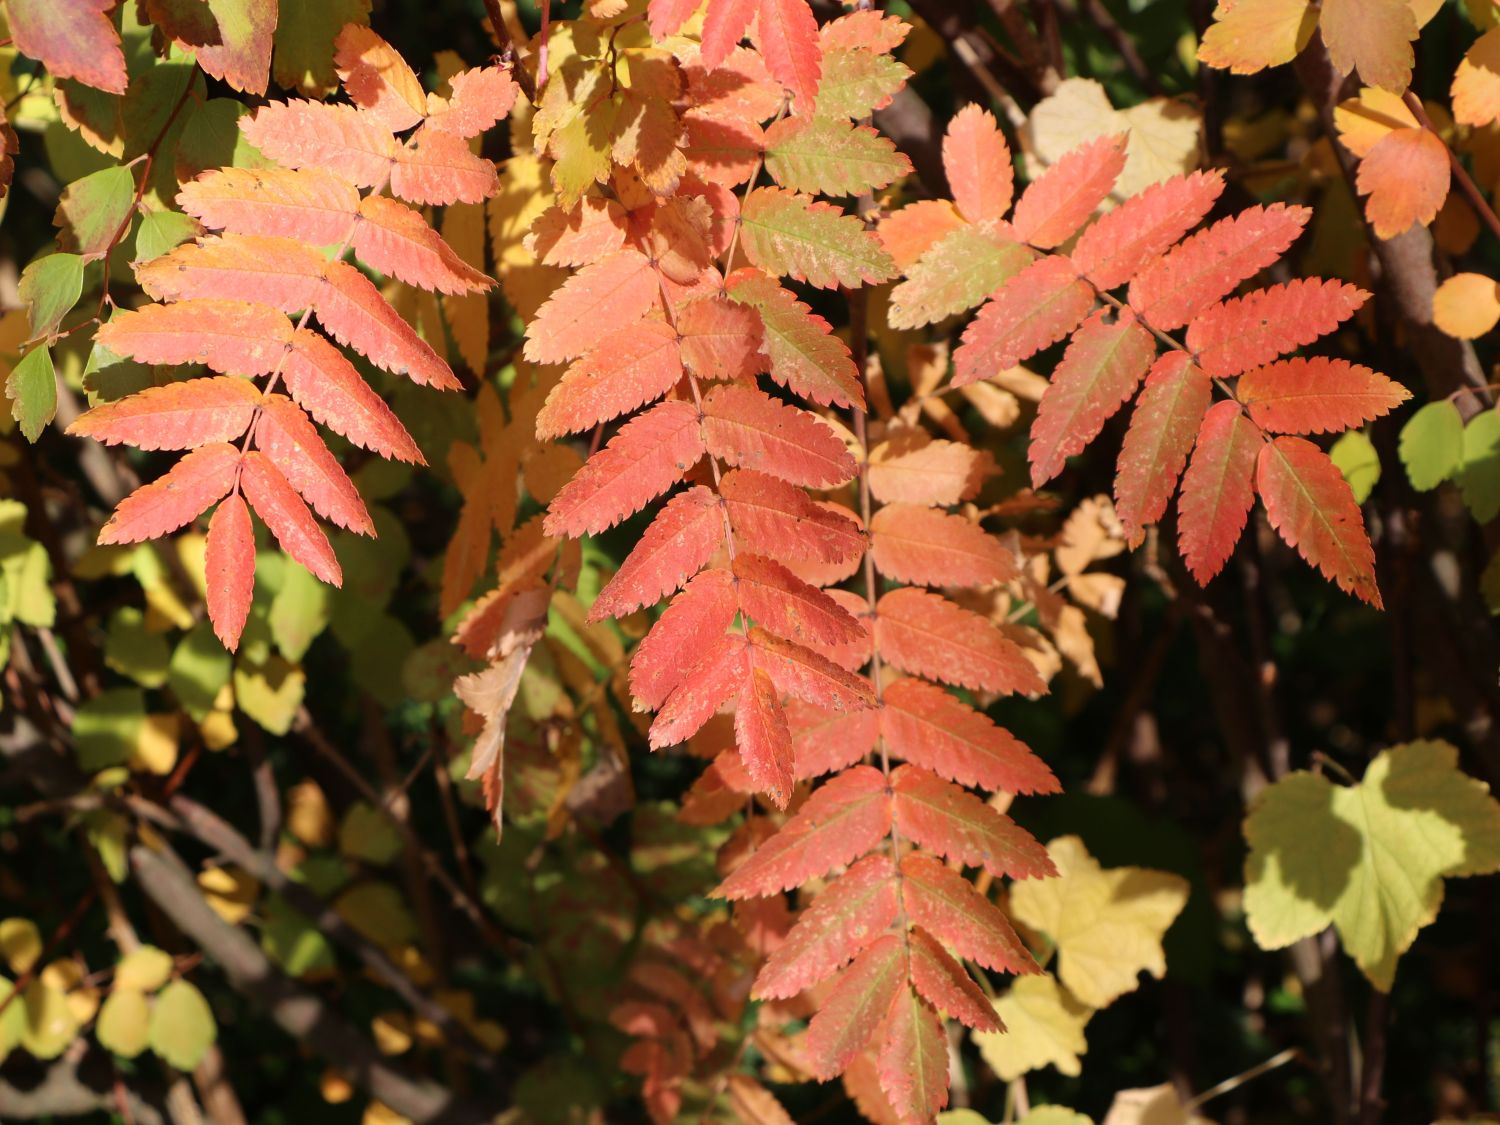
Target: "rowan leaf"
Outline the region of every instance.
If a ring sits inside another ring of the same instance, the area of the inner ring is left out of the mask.
[[[82,293],[84,261],[78,254],[52,253],[36,258],[24,268],[18,283],[17,294],[29,312],[29,340],[52,338],[66,316],[76,305]]]
[[[282,550],[320,580],[335,586],[342,586],[342,572],[328,540],[295,490],[276,466],[262,453],[252,450],[242,459],[240,482],[246,500],[274,535]]]
[[[751,994],[759,999],[788,999],[832,976],[895,923],[898,915],[897,874],[891,858],[883,854],[872,854],[863,858],[820,893],[800,914],[785,940],[766,961],[757,975]]]
[[[832,428],[808,412],[780,402],[755,389],[736,385],[715,387],[703,400],[705,442],[710,453],[729,465],[770,473],[790,483],[812,488],[831,488],[848,482],[856,472],[854,459]]]
[[[894,821],[898,831],[917,845],[965,866],[979,866],[997,878],[1008,876],[1022,880],[1054,874],[1053,867],[1041,845],[1007,817],[972,794],[922,768],[908,764],[894,770],[891,777]]]
[[[391,176],[398,146],[390,131],[365,112],[349,105],[302,100],[268,103],[240,121],[241,130],[256,149],[279,164],[292,169],[317,168],[333,171],[359,188],[370,188],[383,183]]]
[[[127,71],[119,33],[110,18],[114,0],[10,0],[6,10],[11,39],[19,52],[42,63],[55,79],[72,78],[107,93],[124,95],[127,85]]]
[[[681,587],[716,554],[723,540],[724,510],[715,494],[700,484],[670,499],[596,598],[589,614],[590,621],[622,616],[653,603]]]
[[[749,618],[776,636],[811,647],[836,646],[855,642],[865,635],[859,623],[827,594],[797,577],[778,562],[756,554],[739,552],[732,563],[740,609]]]
[[[725,289],[730,299],[755,310],[761,322],[771,378],[800,397],[821,405],[864,408],[863,390],[847,344],[832,334],[831,327],[773,278],[757,269],[740,269],[725,279]]]
[[[882,506],[871,519],[870,532],[875,564],[880,573],[899,582],[937,587],[982,587],[1014,578],[1018,569],[1014,555],[992,536],[967,518],[916,505],[896,503]]]
[[[759,47],[770,72],[791,91],[798,116],[813,113],[821,75],[821,51],[817,22],[806,0],[760,0],[757,25]]]
[[[888,54],[876,54],[862,48],[834,46],[825,44],[815,110],[820,116],[862,119],[886,107],[912,74],[908,67]]]
[[[868,477],[872,493],[881,503],[904,503],[933,506],[946,506],[975,497],[992,465],[988,457],[964,443],[929,439],[922,430],[899,431],[871,451]]]
[[[1398,959],[1412,944],[1419,930],[1434,919],[1443,899],[1444,879],[1500,871],[1500,808],[1486,786],[1458,769],[1458,750],[1443,741],[1419,741],[1389,748],[1374,757],[1360,783],[1341,786],[1320,775],[1298,770],[1262,791],[1246,819],[1245,907],[1251,932],[1259,946],[1273,950],[1334,924],[1343,945],[1375,987],[1388,993],[1394,980]]]
[[[1454,475],[1461,468],[1464,446],[1464,421],[1455,403],[1447,398],[1426,404],[1412,416],[1402,428],[1399,439],[1398,452],[1413,487],[1419,491],[1429,491]]]
[[[752,627],[750,637],[755,665],[766,671],[783,693],[824,708],[840,711],[850,711],[872,707],[876,704],[873,691],[865,679],[848,671],[817,652],[791,641],[781,639],[758,627]]]
[[[846,196],[881,189],[911,172],[910,160],[870,126],[854,125],[842,119],[815,117],[788,117],[776,122],[766,132],[763,144],[765,167],[777,184],[792,191],[835,196]]]
[[[741,759],[757,791],[766,794],[776,807],[784,809],[789,802],[794,784],[792,772],[793,754],[791,738],[776,686],[768,674],[752,666],[741,683],[735,707],[735,741]]]
[[[96,331],[95,341],[116,354],[150,364],[180,364],[203,363],[221,373],[251,376],[267,375],[276,368],[292,335],[292,325],[283,314],[266,306],[226,300],[190,300],[167,305],[152,304],[133,310],[119,310]]]
[[[402,132],[417,124],[425,117],[427,109],[426,95],[418,78],[394,48],[366,26],[351,24],[341,29],[334,42],[334,63],[342,84],[351,101],[365,112],[369,118],[393,132]]]
[[[942,1022],[930,1006],[910,988],[899,989],[892,1004],[888,1023],[879,1049],[877,1065],[882,1088],[894,1108],[907,1120],[926,1121],[948,1104],[949,1049]]]
[[[813,502],[802,490],[764,473],[740,469],[725,474],[719,489],[736,536],[745,540],[746,548],[760,554],[785,559],[837,563],[862,555],[866,541],[857,523]]]
[[[252,523],[246,501],[235,493],[226,498],[215,511],[209,525],[205,553],[205,584],[208,613],[216,634],[227,650],[236,650],[248,615],[253,592],[255,569],[255,547]]]
[[[998,1030],[1000,1026],[990,1003],[962,967],[924,930],[915,927],[908,934],[909,968],[913,989],[934,1008],[946,1013],[972,1029],[983,1031]]]
[[[339,526],[361,534],[374,535],[374,524],[357,489],[328,448],[303,410],[284,395],[271,394],[264,397],[255,433],[256,446],[262,451],[318,514]]]
[[[976,690],[1002,694],[1042,694],[1047,687],[1020,649],[987,620],[933,593],[907,586],[887,593],[878,600],[875,624],[877,642],[884,657],[894,668]]]
[[[669,392],[684,374],[676,330],[662,321],[647,320],[613,331],[570,366],[549,394],[536,422],[537,436],[543,440],[587,430],[660,398]]]
[[[1028,452],[1033,487],[1040,487],[1064,470],[1067,458],[1082,451],[1100,432],[1105,424],[1135,392],[1156,357],[1156,343],[1150,332],[1128,312],[1112,322],[1102,310],[1089,319],[1076,333],[1056,368],[1038,407]]]
[[[1127,300],[1136,313],[1158,330],[1169,331],[1182,327],[1265,267],[1278,261],[1303,230],[1312,215],[1311,209],[1274,204],[1267,207],[1253,207],[1218,222],[1187,239],[1162,258],[1147,266],[1130,284]]]
[[[994,1001],[994,1012],[1004,1027],[1003,1033],[982,1032],[974,1036],[974,1041],[986,1063],[1004,1081],[1011,1082],[1031,1071],[1053,1066],[1064,1076],[1075,1077],[1081,1074],[1081,1057],[1088,1050],[1085,1029],[1094,1011],[1074,997],[1048,973],[1016,980],[1005,994]]]
[[[146,450],[188,449],[215,442],[228,442],[241,436],[254,416],[263,396],[251,381],[231,376],[216,376],[151,387],[113,402],[103,403],[77,418],[68,429],[69,434],[91,437],[107,445],[126,443]]]
[[[1214,22],[1204,34],[1197,51],[1198,60],[1209,66],[1228,70],[1236,74],[1251,74],[1266,68],[1290,63],[1308,43],[1317,26],[1318,10],[1310,0],[1220,0],[1213,13]]]
[[[649,746],[659,749],[686,741],[699,731],[725,704],[735,697],[743,681],[751,672],[746,663],[746,640],[741,634],[716,636],[711,645],[706,647],[701,658],[681,675],[651,724],[648,734]]]
[[[702,659],[709,647],[717,645],[739,611],[728,570],[714,569],[698,575],[674,599],[636,650],[630,664],[631,693],[647,708],[657,711],[689,670]]]
[[[942,150],[943,165],[956,206],[965,219],[974,224],[1003,219],[1010,208],[1014,195],[1014,171],[1010,149],[992,114],[977,104],[963,106],[950,120],[944,135]]]
[[[294,331],[282,371],[283,380],[292,399],[318,421],[355,444],[384,456],[420,465],[427,463],[419,448],[395,413],[336,348],[321,336],[304,328]]]
[[[184,184],[177,197],[178,205],[208,228],[242,234],[300,239],[314,245],[336,245],[348,237],[362,202],[353,184],[334,172],[319,168],[296,170],[276,168],[220,168]]]
[[[1239,401],[1248,407],[1250,419],[1267,432],[1300,434],[1340,432],[1357,427],[1382,416],[1411,398],[1409,391],[1392,380],[1365,367],[1340,359],[1318,358],[1293,358],[1250,371],[1239,378],[1236,394]]]
[[[130,168],[111,166],[75,180],[65,187],[59,200],[53,221],[59,229],[59,243],[65,251],[77,253],[85,263],[103,258],[118,237],[125,231],[135,206],[135,178]]]
[[[1378,142],[1360,162],[1356,182],[1357,192],[1367,197],[1366,213],[1377,237],[1389,240],[1417,224],[1426,226],[1432,222],[1447,199],[1452,184],[1448,149],[1443,140],[1427,128],[1395,129]]]
[[[415,210],[384,196],[370,195],[359,201],[359,221],[353,230],[352,246],[356,256],[374,270],[423,289],[451,295],[474,293],[489,289],[495,282],[462,258]]]
[[[641,319],[660,299],[659,278],[644,255],[633,249],[621,249],[588,266],[568,278],[538,310],[528,326],[524,355],[534,363],[555,363],[577,358],[601,342],[610,332]]]
[[[1164,516],[1212,398],[1213,383],[1183,352],[1168,352],[1158,357],[1147,377],[1122,443],[1114,489],[1115,509],[1128,542],[1135,544],[1144,539],[1144,528]]]
[[[902,904],[910,921],[931,933],[965,959],[997,972],[1028,974],[1041,972],[1004,913],[976,890],[973,884],[932,856],[911,851],[900,860]]]
[[[415,134],[412,143],[396,148],[389,181],[392,194],[409,202],[426,205],[479,204],[496,192],[498,185],[497,171],[493,162],[474,153],[465,139],[453,133],[424,127]]]
[[[749,261],[770,273],[788,276],[824,289],[840,285],[851,288],[885,281],[897,272],[893,261],[873,233],[866,230],[860,220],[835,206],[781,188],[763,187],[753,190],[745,200],[740,217],[742,241]]]
[[[1078,231],[1109,194],[1125,165],[1125,136],[1100,137],[1076,148],[1054,163],[1027,188],[1016,205],[1012,223],[1018,238],[1035,247],[1047,250],[1059,246]]]
[[[596,534],[623,520],[672,487],[705,453],[696,410],[689,402],[663,402],[625,424],[604,449],[594,454],[550,503],[545,525],[548,535],[577,537],[587,534]]]
[[[1032,252],[1015,240],[983,229],[961,226],[938,237],[905,272],[907,277],[893,288],[888,318],[891,327],[904,330],[930,325],[973,308],[1025,270],[1034,258]],[[978,379],[997,374],[999,370],[981,372]]]
[[[1021,794],[1058,792],[1061,788],[1052,772],[1027,746],[1004,729],[941,688],[915,679],[902,679],[885,686],[880,714],[880,734],[894,756],[966,786]]]
[[[891,829],[891,804],[884,775],[876,767],[862,765],[851,768],[819,787],[777,833],[764,843],[712,893],[717,897],[735,900],[773,895],[792,889],[852,861],[874,847]]]
[[[429,129],[452,134],[465,139],[476,137],[487,131],[510,114],[520,91],[512,77],[497,65],[462,70],[448,79],[450,93],[446,106],[431,111],[426,123]]]
[[[1100,218],[1082,233],[1070,258],[1080,274],[1100,290],[1110,290],[1126,283],[1173,245],[1207,215],[1224,190],[1225,182],[1222,174],[1216,171],[1177,176],[1150,186]]]
[[[201,446],[187,453],[161,477],[137,489],[123,500],[101,530],[98,542],[105,545],[141,542],[161,537],[191,522],[233,489],[241,456],[239,449],[225,442]]]
[[[1258,456],[1256,485],[1271,524],[1288,544],[1341,588],[1380,609],[1382,604],[1374,573],[1374,553],[1363,525],[1362,515],[1347,481],[1320,448],[1302,438],[1278,437],[1262,445]]]
[[[1197,362],[1211,376],[1229,377],[1269,362],[1299,346],[1311,344],[1354,314],[1371,294],[1342,282],[1310,278],[1296,280],[1225,301],[1195,318],[1189,326],[1186,341]]]
[[[1075,835],[1051,840],[1047,850],[1058,871],[1054,878],[1019,882],[1012,888],[1011,909],[1017,920],[1048,935],[1058,949],[1058,979],[1076,998],[1099,1010],[1137,987],[1137,974],[1145,970],[1160,979],[1167,969],[1161,939],[1186,905],[1189,889],[1186,880],[1174,874],[1137,867],[1102,868]]]
[[[1190,573],[1201,584],[1205,584],[1217,574],[1232,553],[1245,526],[1254,500],[1254,475],[1258,456],[1265,437],[1243,414],[1237,402],[1220,402],[1209,408],[1199,428],[1193,455],[1183,478],[1178,517],[1179,549]]]
[[[461,385],[447,364],[386,301],[372,283],[354,267],[342,261],[332,261],[325,268],[324,279],[326,283],[316,300],[315,311],[320,324],[338,342],[360,353],[377,366],[394,374],[404,374],[419,386],[430,386],[440,390],[458,389]]]
[[[1095,291],[1066,255],[1048,255],[1037,259],[999,288],[964,331],[963,341],[954,354],[953,386],[964,386],[1000,374],[1070,335],[1091,311],[1095,303]]]
[[[902,940],[894,934],[887,934],[861,952],[839,978],[811,1020],[804,1042],[809,1069],[815,1077],[825,1081],[844,1071],[853,1059],[871,1040],[891,1009],[899,993],[906,991],[906,956]]]

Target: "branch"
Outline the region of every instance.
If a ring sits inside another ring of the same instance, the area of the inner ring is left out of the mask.
[[[47,1067],[40,1082],[20,1084],[0,1077],[0,1119],[7,1121],[45,1119],[117,1113],[123,1099],[137,1125],[166,1125],[167,1119],[159,1091],[148,1094],[124,1085],[117,1087],[113,1083],[108,1062],[100,1052],[94,1050],[70,1051]]]

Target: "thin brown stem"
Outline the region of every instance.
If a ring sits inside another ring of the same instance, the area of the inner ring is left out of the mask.
[[[1403,101],[1423,128],[1437,136],[1448,156],[1453,178],[1479,217],[1494,235],[1500,238],[1500,219],[1466,169],[1456,152],[1445,142],[1426,113],[1421,101],[1412,91],[1408,90],[1403,97]]]

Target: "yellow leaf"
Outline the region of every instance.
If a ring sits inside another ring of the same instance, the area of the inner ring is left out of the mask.
[[[1459,771],[1457,748],[1443,742],[1425,741],[1396,746],[1376,756],[1358,785],[1339,786],[1322,776],[1300,770],[1262,791],[1244,825],[1249,846],[1244,902],[1251,934],[1263,949],[1282,948],[1333,923],[1346,949],[1377,989],[1390,990],[1398,959],[1440,909],[1445,877],[1486,874],[1500,870],[1500,807],[1484,784]]]
[[[25,1020],[20,1039],[20,1045],[37,1059],[49,1059],[57,1057],[75,1037],[78,1029],[78,1020],[65,993],[36,978],[26,988],[19,1003],[24,1005]]]
[[[155,946],[143,945],[127,954],[117,963],[114,976],[114,985],[116,989],[132,990],[140,992],[151,992],[163,986],[170,977],[173,964],[171,956]]]
[[[1417,20],[1407,0],[1323,0],[1320,28],[1334,66],[1344,74],[1357,72],[1365,83],[1394,91],[1404,90],[1409,83],[1414,57],[1411,42],[1418,34]]]
[[[128,758],[128,764],[132,769],[164,776],[171,773],[176,764],[178,756],[178,716],[174,714],[149,714],[144,717],[139,727],[137,740]]]
[[[412,1125],[411,1121],[382,1103],[377,1101],[372,1101],[367,1107],[362,1118],[362,1125]]]
[[[287,828],[297,838],[310,847],[326,847],[334,839],[335,823],[325,795],[315,782],[308,780],[295,784],[288,793]]]
[[[1419,127],[1419,122],[1399,95],[1368,86],[1361,90],[1358,96],[1340,103],[1334,110],[1335,125],[1345,146],[1357,157],[1365,158],[1378,143],[1395,130]]]
[[[99,989],[83,986],[84,971],[79,961],[64,959],[49,964],[41,973],[39,979],[45,985],[65,995],[68,1006],[78,1024],[85,1024],[93,1018],[99,1007]]]
[[[1005,1028],[1003,1032],[978,1032],[973,1035],[974,1042],[987,1063],[1000,1078],[1009,1082],[1030,1071],[1053,1065],[1063,1075],[1075,1077],[1081,1073],[1081,1057],[1088,1049],[1084,1030],[1094,1012],[1063,989],[1052,975],[1018,977],[1007,993],[994,1002],[995,1009]]]
[[[1311,0],[1221,0],[1214,13],[1214,23],[1208,28],[1198,49],[1198,60],[1209,66],[1243,75],[1291,62],[1309,41],[1317,23],[1317,13]]]
[[[1460,273],[1444,281],[1434,295],[1433,309],[1434,321],[1439,329],[1449,335],[1462,339],[1475,339],[1491,331],[1500,321],[1500,286],[1492,279],[1479,273]]]
[[[1116,1095],[1101,1125],[1208,1125],[1207,1120],[1187,1110],[1172,1084],[1168,1083],[1155,1087],[1121,1090]]]
[[[220,751],[235,743],[239,737],[232,711],[216,709],[208,713],[199,725],[199,733],[203,740],[205,747],[211,751]]]
[[[351,1099],[355,1092],[355,1088],[351,1082],[337,1071],[330,1068],[324,1071],[320,1079],[320,1091],[325,1101],[331,1104],[341,1104]]]
[[[1457,69],[1452,85],[1452,97],[1454,116],[1459,123],[1478,126],[1489,124],[1500,117],[1500,27],[1488,32],[1472,45]]]
[[[1059,873],[1056,878],[1022,881],[1015,886],[1012,899],[1013,914],[1024,924],[1047,934],[1058,948],[1058,979],[1082,1002],[1098,1009],[1137,987],[1137,974],[1143,970],[1162,978],[1166,968],[1161,939],[1188,900],[1187,881],[1170,873],[1134,867],[1103,869],[1075,836],[1054,839],[1047,849]]]
[[[541,265],[523,242],[536,219],[554,203],[544,163],[534,155],[521,153],[501,164],[500,189],[488,202],[488,226],[496,274],[500,278],[507,301],[523,320],[531,319],[539,307],[569,274],[565,268]]]
[[[43,945],[38,929],[33,921],[23,918],[7,918],[0,922],[0,952],[13,972],[19,975],[29,971],[41,954]]]
[[[388,1011],[376,1015],[372,1021],[371,1028],[372,1036],[379,1051],[386,1056],[400,1055],[410,1049],[413,1043],[412,1018],[406,1013],[398,1011]]]
[[[204,891],[206,900],[219,916],[231,924],[237,924],[249,915],[259,895],[261,884],[252,876],[238,867],[207,867],[197,875],[198,886]]]
[[[489,302],[487,294],[483,291],[461,294],[444,294],[441,299],[441,304],[460,356],[471,370],[481,374],[485,371],[489,342]],[[481,272],[485,269],[485,212],[483,204],[457,203],[445,208],[442,223],[442,236],[463,260]]]

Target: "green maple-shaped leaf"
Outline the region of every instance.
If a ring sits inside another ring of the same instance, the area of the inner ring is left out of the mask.
[[[1489,794],[1488,787],[1457,769],[1457,750],[1447,743],[1422,741],[1391,748],[1375,757],[1359,785],[1341,786],[1310,772],[1295,772],[1263,792],[1244,825],[1251,852],[1247,860],[1245,904],[1251,931],[1261,948],[1281,948],[1334,924],[1347,951],[1377,988],[1390,990],[1399,956],[1410,947],[1420,929],[1435,918],[1442,901],[1444,877],[1500,872],[1500,805]]]

